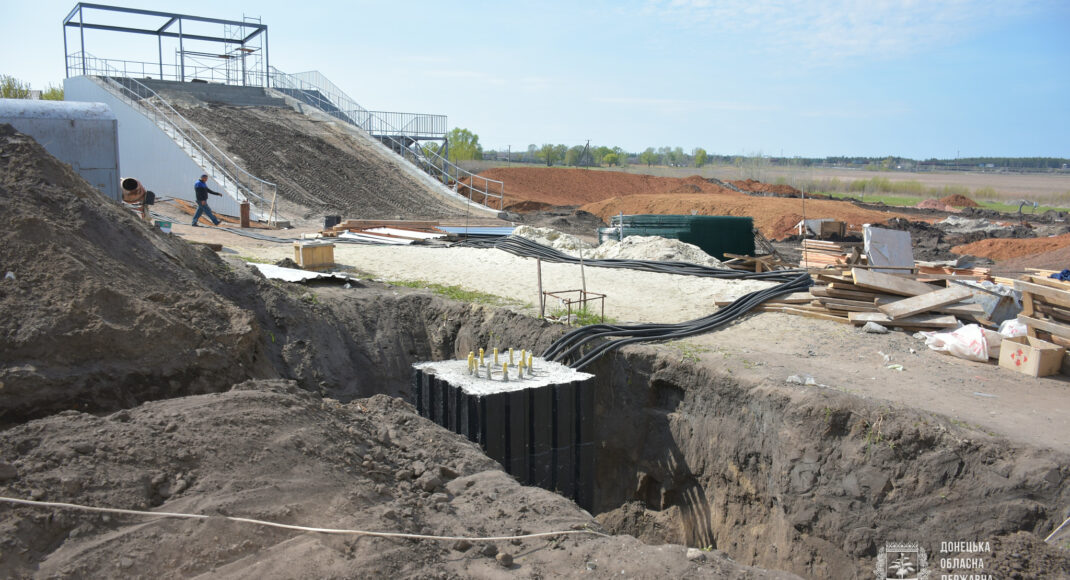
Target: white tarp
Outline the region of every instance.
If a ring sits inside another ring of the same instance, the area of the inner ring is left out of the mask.
[[[870,266],[898,266],[906,269],[875,269],[873,271],[894,274],[903,274],[910,273],[909,269],[915,266],[912,248],[911,238],[909,232],[875,227],[867,225],[864,228],[864,248]]]
[[[343,281],[348,281],[352,278],[344,274],[328,273],[319,273],[298,269],[281,267],[270,264],[252,263],[266,278],[282,280],[290,282],[304,282],[316,279],[337,279]]]

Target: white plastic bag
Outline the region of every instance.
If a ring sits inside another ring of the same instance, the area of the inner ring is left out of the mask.
[[[1015,318],[1011,318],[1002,322],[999,328],[999,333],[1002,337],[1011,338],[1025,336],[1027,333],[1027,328],[1025,324],[1020,322]]]
[[[980,362],[985,362],[990,358],[994,357],[998,358],[1002,337],[998,333],[984,329],[976,324],[970,324],[962,327],[952,332],[921,332],[925,337],[926,346],[933,350],[950,354],[957,357]]]

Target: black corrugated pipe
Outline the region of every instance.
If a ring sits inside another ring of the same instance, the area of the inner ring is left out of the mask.
[[[583,259],[584,266],[610,268],[623,268],[660,273],[729,279],[764,280],[774,282],[787,282],[807,272],[803,270],[782,270],[760,273],[727,269],[721,269],[684,262],[668,262],[622,259]],[[580,264],[579,258],[519,236],[510,236],[489,240],[473,240],[460,243],[456,246],[483,248],[496,248],[523,257],[537,258],[548,262]]]
[[[814,283],[806,271],[794,271],[791,279],[771,288],[750,293],[719,309],[711,315],[690,321],[672,324],[650,324],[628,325],[595,324],[573,330],[554,342],[541,356],[546,359],[561,362],[574,358],[569,366],[576,369],[583,368],[607,352],[633,343],[677,339],[704,333],[717,329],[742,316],[763,302],[784,294],[806,290]],[[612,339],[601,342],[585,353],[580,354],[582,347],[599,339]]]

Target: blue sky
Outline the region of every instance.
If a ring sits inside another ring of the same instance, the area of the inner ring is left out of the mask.
[[[930,157],[1009,156],[1070,157],[1070,2],[1037,0],[865,1],[701,0],[498,2],[363,2],[223,1],[135,2],[101,0],[106,4],[238,20],[257,15],[269,26],[271,64],[289,73],[318,69],[367,109],[446,114],[451,127],[465,127],[478,134],[485,149],[548,143],[618,145],[630,151],[662,146],[701,147],[712,153],[814,156],[839,155]],[[0,71],[42,88],[64,77],[62,21],[75,2],[0,0]],[[155,45],[124,47],[126,35],[88,36],[87,50],[100,58],[155,60]]]

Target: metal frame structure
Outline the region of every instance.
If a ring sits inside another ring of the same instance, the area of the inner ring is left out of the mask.
[[[141,76],[153,76],[163,80],[177,80],[184,82],[189,78],[209,76],[211,80],[247,86],[269,86],[268,26],[252,19],[238,21],[78,2],[63,21],[66,77],[92,74],[88,65],[91,57],[86,50],[85,30],[95,30],[157,36],[158,61],[153,71],[150,63],[129,61],[140,66]],[[164,19],[158,26],[121,26],[95,20],[87,23],[87,19],[101,13],[115,13]],[[187,32],[186,22],[223,26],[223,32],[217,35]],[[176,65],[164,64],[164,38],[177,40]],[[187,49],[187,42],[221,44],[223,52],[207,52]],[[79,52],[70,52],[68,38],[68,28],[77,28]],[[211,59],[223,61],[216,65],[205,65],[197,59]],[[240,76],[231,69],[234,62],[240,63]],[[249,57],[254,55],[253,70],[247,68]],[[192,76],[187,74],[187,60],[191,66]],[[224,72],[221,79],[218,74],[221,68]]]

